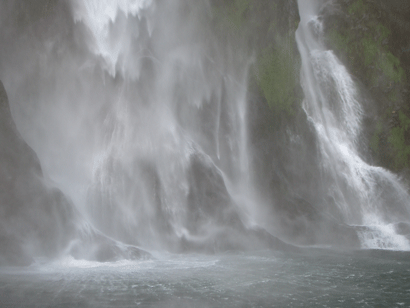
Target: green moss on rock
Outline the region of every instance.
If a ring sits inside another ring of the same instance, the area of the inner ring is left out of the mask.
[[[248,21],[247,18],[247,12],[249,11],[251,3],[250,0],[235,0],[226,5],[213,6],[213,13],[218,24],[218,27],[223,31],[227,31],[229,35],[233,35],[236,36],[240,35]]]
[[[359,0],[354,2],[348,7],[348,13],[351,15],[360,15],[365,13],[367,9],[366,5],[364,4],[363,0]]]
[[[295,88],[299,83],[299,77],[300,64],[299,55],[296,48],[295,33],[298,25],[299,17],[296,12],[297,6],[295,1],[240,0],[222,1],[213,0],[213,14],[216,28],[220,33],[221,37],[235,44],[241,44],[242,50],[245,43],[249,48],[249,54],[255,54],[255,61],[250,74],[251,91],[257,92],[257,96],[267,103],[274,115],[280,115],[284,114],[293,115],[295,103],[298,99],[295,94]]]
[[[367,66],[371,65],[375,60],[378,54],[379,48],[378,44],[373,39],[368,36],[365,36],[361,41],[361,46],[363,50],[364,61],[364,65]]]
[[[296,85],[296,77],[294,74],[294,66],[293,51],[279,50],[272,48],[267,48],[262,53],[258,60],[257,67],[257,83],[270,108],[276,112],[284,112],[291,116],[294,112],[292,106],[295,101],[294,93],[294,89]]]
[[[370,146],[374,153],[377,153],[379,150],[380,140],[380,136],[383,130],[382,123],[379,121],[378,121],[375,128],[373,135],[371,138],[370,142]]]
[[[400,83],[404,81],[405,81],[406,78],[404,69],[400,66],[400,60],[391,53],[387,52],[387,53],[383,54],[380,58],[381,61],[379,62],[378,66],[386,77],[392,82],[396,83]]]
[[[395,155],[394,166],[396,169],[409,168],[410,152],[410,146],[406,140],[406,136],[409,131],[410,133],[410,120],[401,110],[398,114],[399,121],[399,125],[391,129],[389,138],[387,139],[392,146],[394,150]]]

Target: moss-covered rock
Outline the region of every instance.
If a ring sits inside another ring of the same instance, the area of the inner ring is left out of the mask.
[[[251,91],[256,92],[274,112],[278,117],[285,115],[290,116],[295,114],[295,109],[301,101],[299,82],[300,58],[296,48],[295,33],[299,20],[296,1],[274,1],[260,0],[256,1],[242,0],[214,2],[214,17],[217,31],[227,40],[239,44],[251,54],[255,55],[254,65],[251,70],[250,81]]]
[[[276,49],[272,47],[268,47],[262,51],[257,61],[256,72],[256,80],[257,86],[270,108],[276,112],[274,113],[285,113],[288,115],[292,115],[295,113],[294,106],[297,102],[295,91],[298,79],[294,69],[295,63],[295,58],[293,55],[293,48],[290,48],[290,50]]]

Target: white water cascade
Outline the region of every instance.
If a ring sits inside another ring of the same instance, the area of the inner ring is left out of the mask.
[[[318,136],[322,164],[321,179],[327,186],[327,196],[323,196],[326,200],[329,212],[342,217],[341,222],[357,227],[360,239],[364,248],[408,250],[410,245],[407,239],[396,232],[395,225],[401,222],[408,222],[410,215],[410,198],[406,190],[395,175],[380,167],[369,165],[361,154],[360,149],[360,137],[363,112],[360,94],[352,78],[346,68],[335,55],[332,50],[328,50],[323,43],[323,24],[319,17],[321,7],[327,2],[316,0],[298,0],[299,9],[301,20],[296,36],[298,46],[302,60],[301,80],[305,98],[303,107]]]

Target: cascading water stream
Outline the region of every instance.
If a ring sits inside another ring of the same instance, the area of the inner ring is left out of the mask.
[[[402,222],[409,223],[409,195],[395,175],[382,168],[369,165],[360,153],[359,144],[363,109],[360,103],[360,94],[354,82],[346,69],[331,50],[327,50],[322,40],[323,34],[323,26],[319,16],[321,6],[326,2],[315,0],[298,0],[301,21],[296,34],[296,38],[302,61],[301,81],[305,96],[303,107],[318,136],[322,169],[322,180],[327,186],[327,205],[331,214],[337,217],[344,223],[359,226],[358,231],[363,247],[372,248],[408,250],[410,245],[405,237],[396,233],[395,224]]]

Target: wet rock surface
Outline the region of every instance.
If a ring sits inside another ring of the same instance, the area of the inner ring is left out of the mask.
[[[35,153],[25,142],[19,134],[12,119],[6,92],[0,81],[0,193],[0,221],[1,225],[0,232],[0,260],[6,264],[10,263],[24,264],[28,263],[32,255],[55,256],[67,243],[73,228],[72,222],[73,214],[72,205],[59,190],[45,185],[39,161]]]
[[[233,251],[260,249],[270,249],[287,251],[298,250],[295,246],[286,243],[271,234],[262,228],[251,227],[247,227],[244,222],[244,218],[240,215],[237,206],[231,198],[228,192],[221,173],[218,170],[210,161],[203,157],[199,156],[193,156],[191,162],[190,171],[191,185],[188,200],[190,208],[188,212],[187,227],[193,236],[189,237],[182,237],[180,247],[181,251],[199,251],[210,252]]]

